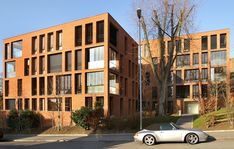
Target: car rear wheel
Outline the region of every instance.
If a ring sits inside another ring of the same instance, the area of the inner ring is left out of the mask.
[[[186,137],[186,142],[193,145],[194,144],[198,143],[199,142],[199,138],[196,134],[192,133],[190,135],[189,133]]]
[[[154,136],[150,135],[146,135],[144,138],[144,142],[145,144],[150,146],[156,143],[156,140]]]

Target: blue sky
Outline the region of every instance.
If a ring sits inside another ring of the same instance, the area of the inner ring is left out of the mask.
[[[2,47],[2,40],[9,37],[33,31],[55,25],[99,14],[106,12],[109,12],[122,26],[129,34],[136,38],[136,27],[131,16],[136,12],[132,12],[133,8],[132,3],[133,0],[5,0],[0,2],[0,16],[1,20],[0,25],[0,47]],[[206,31],[226,28],[230,28],[231,32],[231,57],[234,57],[234,35],[232,35],[234,32],[234,21],[233,12],[234,0],[196,0],[198,3],[197,14],[195,19],[195,23],[196,31]],[[2,51],[0,57],[0,73],[2,70]]]

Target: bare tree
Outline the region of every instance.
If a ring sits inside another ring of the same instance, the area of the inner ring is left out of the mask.
[[[192,1],[184,0],[156,0],[152,1],[152,0],[148,3],[142,0],[147,10],[142,10],[150,13],[142,16],[140,22],[141,20],[141,26],[143,30],[144,34],[145,43],[147,47],[149,55],[145,59],[150,65],[154,75],[157,85],[157,89],[159,100],[159,115],[165,115],[165,108],[168,91],[168,84],[167,80],[174,62],[176,58],[177,53],[176,46],[176,41],[180,39],[182,34],[188,34],[189,28],[192,22],[191,16],[194,11],[195,5],[190,2]],[[151,49],[150,42],[150,38],[158,38],[159,49]],[[158,50],[159,50],[159,55],[158,59],[159,59],[158,67],[153,63],[153,59],[152,52]],[[171,49],[167,54],[165,47],[165,39],[168,38],[171,42]]]

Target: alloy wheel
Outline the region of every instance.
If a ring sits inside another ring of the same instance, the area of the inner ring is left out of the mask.
[[[145,144],[150,146],[151,145],[155,144],[155,140],[156,141],[154,137],[151,135],[146,135],[144,138],[144,142]]]
[[[186,142],[190,144],[194,144],[198,143],[199,139],[197,135],[195,134],[188,134],[186,137]]]

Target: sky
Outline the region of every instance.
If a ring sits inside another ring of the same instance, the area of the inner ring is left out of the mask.
[[[72,21],[107,12],[109,12],[130,35],[137,40],[137,30],[136,24],[132,18],[135,13],[133,7],[133,0],[1,0],[0,3],[0,46],[3,50],[2,40],[9,37],[18,35],[29,32]],[[234,0],[193,0],[198,4],[196,9],[195,24],[196,31],[198,32],[228,28],[231,30],[231,45],[230,43],[231,50],[230,55],[234,58],[234,20],[233,13]],[[2,61],[3,53],[1,50],[0,57],[0,72],[2,72],[2,68],[3,66]]]

